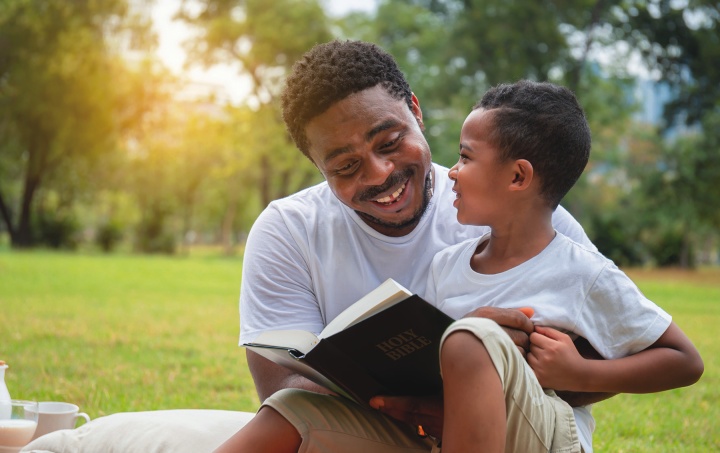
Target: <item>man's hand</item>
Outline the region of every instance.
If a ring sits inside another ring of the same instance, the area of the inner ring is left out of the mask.
[[[442,434],[443,426],[443,416],[444,414],[442,397],[413,397],[391,396],[377,396],[372,398],[369,402],[370,406],[394,418],[405,422],[414,427],[421,425],[427,434],[440,438]]]
[[[532,314],[532,309],[512,309],[484,306],[486,307],[480,307],[468,313],[463,317],[479,317],[491,319],[503,328],[518,348],[523,356],[526,356],[530,344],[529,340],[529,336],[534,330],[533,324],[529,319]]]

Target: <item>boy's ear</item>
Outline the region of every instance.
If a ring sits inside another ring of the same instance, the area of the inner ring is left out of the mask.
[[[513,179],[509,188],[511,190],[515,191],[528,189],[533,179],[534,171],[531,163],[524,159],[519,159],[514,162],[512,169],[513,173]]]

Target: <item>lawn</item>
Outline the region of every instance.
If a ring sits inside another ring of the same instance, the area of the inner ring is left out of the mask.
[[[44,251],[12,252],[0,248],[0,357],[10,364],[5,379],[13,397],[40,400],[62,400],[74,402],[93,418],[116,412],[178,408],[204,408],[255,411],[258,402],[242,349],[238,348],[238,297],[242,263],[240,258],[227,258],[213,253],[195,254],[185,257],[71,254]],[[712,334],[720,322],[720,269],[705,269],[695,272],[634,270],[629,272],[646,294],[669,312],[697,345],[705,359],[706,371],[700,382],[692,387],[651,395],[622,395],[594,406],[597,423],[595,442],[597,452],[697,452],[720,451],[720,397],[720,341]]]

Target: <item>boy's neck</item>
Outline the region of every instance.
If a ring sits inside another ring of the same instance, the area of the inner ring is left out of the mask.
[[[547,213],[535,213],[535,215],[512,219],[504,225],[491,227],[489,238],[478,246],[471,260],[471,266],[474,271],[483,274],[497,274],[513,268],[538,255],[548,246],[555,236],[555,231],[552,225],[552,210]]]

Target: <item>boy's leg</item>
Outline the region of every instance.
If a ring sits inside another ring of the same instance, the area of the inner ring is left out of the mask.
[[[375,410],[361,406],[341,397],[320,394],[297,389],[285,389],[276,393],[265,401],[263,407],[272,408],[293,426],[302,439],[298,452],[327,453],[343,452],[348,453],[365,453],[369,452],[384,453],[428,453],[433,450],[434,442],[429,438],[420,438],[413,427],[401,423]]]
[[[445,352],[444,343],[458,332],[472,334],[478,346],[483,347],[491,359],[492,367],[500,381],[506,414],[506,431],[505,452],[580,452],[580,447],[572,409],[550,391],[546,392],[542,389],[529,366],[505,332],[493,321],[482,318],[464,318],[455,322],[447,329],[441,342],[441,350]],[[466,381],[457,381],[453,384],[460,387],[456,401],[461,409],[474,403],[467,396],[485,390],[485,384],[480,388],[471,387],[476,384]],[[473,419],[457,419],[453,422],[458,426],[447,429],[462,430],[474,430],[485,429],[476,424]],[[469,356],[473,354],[470,350],[461,351],[457,360],[473,360]],[[443,435],[443,447],[452,440]],[[441,357],[443,378],[445,379],[445,363]],[[446,420],[450,417],[446,403]],[[462,398],[463,392],[467,392],[465,402]],[[444,386],[449,387],[450,382],[446,382]]]
[[[467,331],[459,330],[445,338],[441,352],[441,363],[444,386],[444,423],[442,452],[449,453],[476,451],[501,453],[505,450],[506,428],[506,414],[504,393],[500,378],[487,351],[477,337]]]

